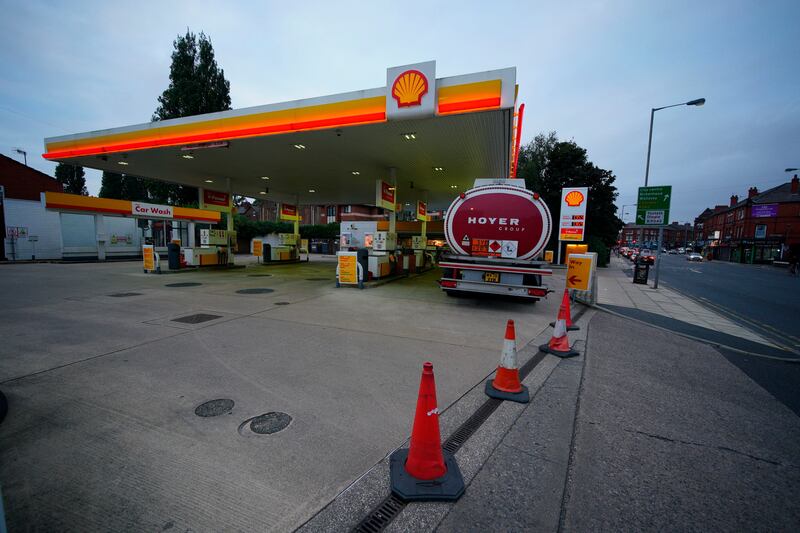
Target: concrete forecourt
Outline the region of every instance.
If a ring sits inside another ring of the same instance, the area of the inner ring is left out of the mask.
[[[368,289],[334,288],[333,259],[313,255],[311,263],[162,275],[143,275],[139,263],[0,265],[0,289],[4,303],[0,325],[0,388],[8,398],[9,414],[0,426],[0,474],[8,529],[106,531],[199,530],[341,531],[356,527],[388,494],[387,455],[405,443],[410,433],[422,362],[433,361],[444,438],[448,437],[484,403],[483,382],[497,368],[506,320],[515,320],[520,365],[533,362],[523,380],[531,394],[531,404],[502,403],[455,453],[468,488],[458,503],[408,503],[387,530],[543,529],[723,529],[748,528],[787,529],[800,518],[797,502],[800,426],[798,416],[712,347],[605,312],[576,305],[572,312],[582,330],[569,333],[579,357],[564,360],[536,351],[550,336],[560,297],[532,303],[482,298],[449,298],[436,287],[437,270]],[[601,306],[618,284],[614,267],[600,272]],[[563,271],[556,270],[550,287],[563,284]]]

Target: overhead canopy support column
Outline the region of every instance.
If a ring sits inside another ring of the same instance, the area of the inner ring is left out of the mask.
[[[389,217],[389,226],[388,233],[392,234],[396,233],[396,205],[399,201],[397,194],[397,188],[396,167],[389,167],[389,181],[394,189],[394,197],[395,205],[390,212]]]

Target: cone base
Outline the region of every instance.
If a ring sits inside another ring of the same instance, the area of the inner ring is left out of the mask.
[[[515,393],[502,391],[494,387],[491,379],[486,381],[485,390],[486,395],[493,398],[521,403],[530,403],[530,398],[529,391],[527,387],[523,385],[521,391]]]
[[[405,465],[409,450],[402,449],[394,452],[390,457],[390,483],[392,492],[405,501],[456,501],[463,495],[465,487],[462,475],[454,456],[448,452],[443,451],[445,464],[447,471],[444,476],[431,480],[420,480],[413,477],[406,471]]]
[[[580,355],[580,353],[570,348],[569,350],[565,351],[561,351],[552,349],[548,344],[544,344],[539,346],[539,350],[546,353],[559,357],[564,358],[574,357]]]
[[[570,325],[568,326],[567,327],[567,331],[576,331],[580,330],[580,327],[575,325]],[[555,322],[551,322],[549,325],[552,327],[555,327]]]

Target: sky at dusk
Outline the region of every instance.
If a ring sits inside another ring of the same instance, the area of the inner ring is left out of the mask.
[[[385,85],[386,67],[436,59],[438,77],[516,66],[520,101],[526,104],[523,143],[538,133],[555,130],[562,140],[573,140],[588,150],[592,162],[616,173],[620,205],[635,203],[637,186],[643,185],[650,109],[704,97],[705,107],[680,106],[655,113],[650,184],[673,184],[672,220],[690,221],[706,207],[727,202],[731,194],[745,195],[751,185],[763,190],[789,180],[786,167],[800,167],[800,1],[730,1],[434,2],[177,2],[53,2],[1,0],[0,27],[0,153],[21,159],[11,148],[25,149],[30,165],[51,175],[56,165],[41,158],[45,137],[148,122],[157,105],[157,98],[167,86],[172,41],[187,28],[210,35],[218,61],[230,83],[234,109]],[[99,192],[100,173],[87,170],[87,184],[91,194]],[[633,209],[627,207],[625,221],[632,221]]]

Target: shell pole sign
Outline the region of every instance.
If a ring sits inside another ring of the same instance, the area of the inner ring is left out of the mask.
[[[396,190],[394,186],[380,179],[376,180],[376,200],[375,205],[394,212],[396,208]]]
[[[588,187],[579,187],[575,188],[563,188],[561,202],[559,232],[559,241],[574,241],[579,242],[584,240],[585,235],[586,208],[588,201]]]

